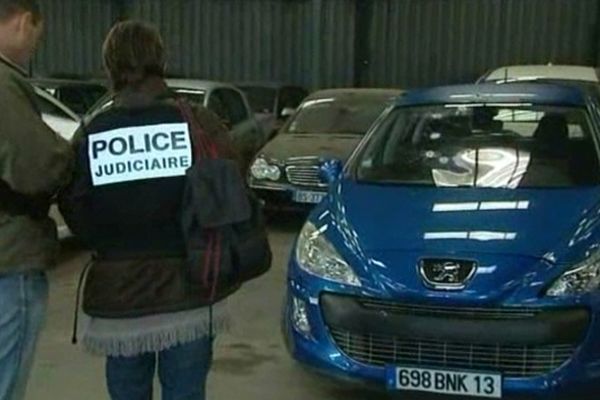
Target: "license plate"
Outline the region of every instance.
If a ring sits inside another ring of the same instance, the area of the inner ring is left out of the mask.
[[[388,382],[390,387],[395,390],[424,392],[448,395],[501,399],[502,397],[502,377],[500,374],[488,373],[479,373],[415,368],[403,367],[390,367],[388,370]]]
[[[309,191],[293,191],[293,201],[298,203],[317,204],[321,202],[326,195],[325,193]]]

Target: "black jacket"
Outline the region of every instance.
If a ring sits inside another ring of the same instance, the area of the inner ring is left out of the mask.
[[[149,149],[164,149],[164,155],[174,148],[183,148],[183,137],[178,133],[160,132],[153,136],[144,134],[158,125],[186,123],[171,94],[160,84],[149,89],[120,95],[113,106],[92,118],[77,135],[74,144],[76,159],[75,177],[60,199],[60,208],[68,225],[97,255],[86,280],[83,307],[85,312],[93,316],[111,318],[126,318],[191,309],[208,305],[207,289],[191,280],[186,258],[186,246],[181,226],[182,202],[186,181],[185,175],[164,176],[139,179],[127,179],[123,177],[139,168],[145,171],[155,167],[159,170],[169,168],[169,158]],[[222,149],[221,153],[235,160],[235,153],[228,144],[227,132],[216,116],[198,106],[195,111],[197,121]],[[212,302],[224,297],[240,287],[235,283],[223,286]],[[122,172],[116,182],[108,184],[99,180],[118,170]],[[184,168],[175,164],[184,158],[179,151],[174,166]],[[127,128],[134,128],[135,132],[128,134]],[[143,151],[150,151],[147,159]]]

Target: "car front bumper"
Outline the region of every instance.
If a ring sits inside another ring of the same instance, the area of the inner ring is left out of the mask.
[[[567,400],[597,399],[600,388],[600,321],[597,314],[585,307],[578,307],[574,309],[538,308],[544,312],[536,319],[496,321],[487,326],[467,320],[430,318],[423,324],[423,320],[410,317],[395,318],[380,310],[367,315],[360,315],[366,311],[352,305],[355,301],[338,295],[352,295],[354,300],[361,298],[357,290],[325,282],[300,271],[292,261],[291,269],[296,272],[290,273],[283,324],[284,332],[289,351],[296,360],[305,365],[334,378],[372,384],[386,390],[388,380],[387,365],[378,365],[367,357],[376,358],[383,356],[376,351],[362,358],[358,357],[365,348],[365,341],[354,341],[342,351],[340,335],[341,328],[351,331],[375,332],[373,337],[400,334],[404,340],[423,335],[444,343],[477,341],[477,336],[484,337],[483,342],[529,343],[534,352],[530,353],[529,374],[525,373],[520,376],[505,376],[503,380],[503,398],[514,399],[563,399]],[[551,347],[539,348],[545,344],[549,344],[554,340],[574,343],[566,360],[551,360]],[[298,299],[304,306],[310,328],[308,332],[298,329],[295,315]],[[542,361],[555,363],[553,368],[539,375],[531,372]],[[418,365],[402,363],[403,366],[428,367],[427,360]],[[440,367],[438,358],[430,368],[437,369],[457,369]],[[359,345],[363,345],[351,357],[347,351]],[[471,369],[462,367],[466,371],[487,371],[473,365]],[[527,350],[523,356],[521,349],[519,363],[528,357]],[[525,348],[515,345],[510,351]],[[471,346],[471,353],[481,348]],[[531,341],[540,341],[538,347]],[[488,372],[498,372],[491,368]]]

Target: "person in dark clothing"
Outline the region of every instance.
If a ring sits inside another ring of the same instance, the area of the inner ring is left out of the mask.
[[[107,357],[106,376],[109,393],[113,400],[146,400],[152,397],[152,386],[156,368],[162,386],[163,400],[200,400],[205,398],[205,384],[211,363],[213,336],[227,325],[227,312],[223,300],[208,308],[189,292],[185,270],[185,245],[180,226],[182,197],[186,180],[186,172],[195,162],[189,121],[185,120],[181,105],[165,84],[165,50],[159,33],[152,27],[139,22],[129,21],[117,24],[108,35],[103,48],[104,63],[115,93],[114,104],[90,118],[76,135],[73,145],[77,156],[75,178],[61,197],[61,210],[69,227],[95,251],[96,255],[87,277],[84,292],[85,329],[82,344],[89,352]],[[238,160],[226,129],[214,113],[195,105],[192,109],[194,120],[216,146],[221,157]],[[93,312],[86,311],[86,304],[94,304]]]

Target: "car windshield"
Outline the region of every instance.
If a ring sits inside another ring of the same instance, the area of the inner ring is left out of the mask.
[[[277,90],[272,88],[252,86],[245,86],[240,88],[246,95],[251,108],[255,113],[272,113],[274,109],[277,95]]]
[[[390,96],[363,96],[359,94],[337,98],[327,98],[310,100],[305,102],[300,110],[288,126],[286,133],[297,134],[365,134],[387,105]]]
[[[358,157],[355,167],[356,176],[360,181],[421,185],[441,187],[480,187],[512,189],[526,187],[565,187],[598,185],[600,172],[597,150],[585,109],[523,105],[502,106],[462,105],[442,105],[425,107],[399,108],[391,112],[372,137]]]

